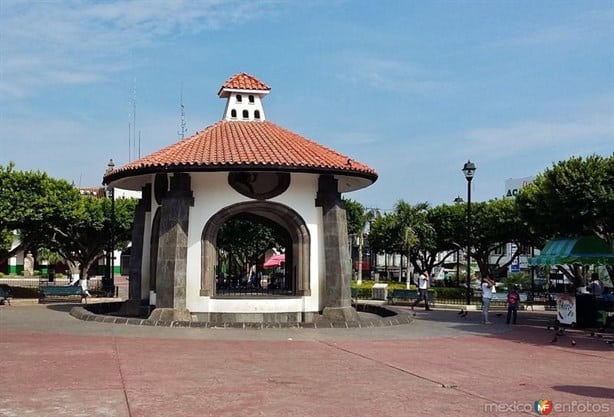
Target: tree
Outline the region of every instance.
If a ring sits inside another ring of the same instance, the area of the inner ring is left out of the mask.
[[[362,204],[350,199],[344,199],[346,213],[348,234],[350,235],[354,234],[358,234],[364,231],[365,226],[367,222],[367,213],[364,206]]]
[[[533,244],[535,240],[533,235],[523,222],[519,214],[515,199],[502,199],[472,204],[472,210],[471,233],[457,237],[464,247],[470,246],[470,256],[476,260],[482,277],[488,274],[495,276],[502,274],[520,253],[521,247]],[[509,243],[515,243],[517,248],[507,261],[502,263],[503,254],[491,265],[491,255]]]
[[[116,198],[114,208],[110,199],[91,196],[84,196],[77,194],[73,210],[65,216],[45,225],[51,235],[50,239],[44,244],[44,248],[61,255],[69,264],[72,270],[78,270],[80,278],[84,279],[92,265],[104,256],[106,250],[111,247],[111,241],[112,235],[115,249],[124,250],[130,241],[135,208],[137,201],[133,199]]]
[[[409,251],[411,263],[418,272],[431,271],[445,262],[447,258],[451,256],[456,248],[453,242],[451,232],[460,221],[460,216],[454,216],[454,211],[450,211],[444,206],[432,208],[426,203],[419,203],[413,206],[401,201],[394,209],[400,225],[398,229],[401,235],[402,248],[408,248],[408,237],[413,238],[414,242]]]
[[[247,214],[241,214],[226,221],[220,229],[218,235],[217,244],[218,248],[229,256],[232,264],[238,266],[239,272],[243,272],[247,273],[250,265],[259,264],[266,251],[274,248],[280,250],[286,248],[291,242],[289,235],[283,228],[275,223],[257,215]]]
[[[614,155],[607,157],[593,155],[586,158],[574,157],[557,163],[536,177],[534,181],[521,190],[516,200],[522,217],[536,234],[543,236],[544,240],[555,237],[595,235],[603,239],[614,249]]]
[[[34,251],[45,244],[53,234],[52,223],[65,218],[75,209],[75,203],[79,197],[78,190],[66,181],[54,179],[41,172],[25,171],[16,171],[12,163],[6,167],[0,166],[0,245],[0,262],[4,261],[22,249],[29,249]],[[13,231],[17,231],[20,244],[11,250],[11,246],[13,239]]]
[[[393,253],[394,251],[396,235],[395,231],[396,229],[396,216],[390,213],[386,213],[382,216],[375,216],[370,226],[369,237],[369,243],[372,253]]]
[[[380,214],[378,209],[371,209],[367,210],[362,204],[350,199],[344,199],[348,229],[348,235],[356,235],[358,239],[358,256],[357,281],[359,285],[362,283],[362,274],[364,239],[366,234],[365,229],[367,224],[372,222],[374,218],[378,217]],[[370,245],[371,257],[373,259],[373,249]]]
[[[557,163],[537,176],[533,182],[521,190],[516,200],[522,217],[534,234],[541,237],[543,241],[556,237],[577,237],[585,235],[592,235],[600,237],[614,249],[614,154],[608,157],[593,155],[585,158],[575,157]],[[578,265],[571,265],[561,269],[578,286],[584,285],[586,268],[582,268]],[[610,276],[614,276],[614,267],[607,266]]]
[[[395,205],[394,212],[386,215],[373,221],[369,237],[370,244],[373,249],[381,252],[398,253],[409,257],[409,262],[418,273],[428,270],[442,264],[451,253],[447,254],[443,258],[438,256],[439,253],[448,250],[455,249],[451,239],[446,234],[448,229],[440,228],[444,223],[443,212],[440,208],[433,209],[426,203],[420,203],[413,205],[401,200]]]

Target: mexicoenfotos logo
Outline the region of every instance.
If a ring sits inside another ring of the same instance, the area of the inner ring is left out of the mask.
[[[552,401],[544,399],[542,399],[534,402],[534,411],[540,415],[549,415],[552,411],[554,407]]]
[[[534,412],[538,415],[555,415],[560,413],[564,413],[574,415],[581,415],[583,414],[594,415],[602,413],[611,415],[614,403],[606,402],[594,402],[587,400],[581,401],[575,400],[567,402],[561,402],[553,403],[551,400],[541,399],[533,402],[529,401],[522,401],[504,402],[500,403],[492,402],[484,404],[484,411],[488,413],[495,413],[499,414],[506,413],[522,413],[529,414]]]

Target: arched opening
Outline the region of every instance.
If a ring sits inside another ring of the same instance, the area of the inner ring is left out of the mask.
[[[243,119],[247,119],[249,118],[249,114],[248,110],[244,110],[243,109],[242,114]]]
[[[249,95],[248,98],[249,105],[250,104],[254,104],[255,102],[254,96],[253,95]]]
[[[241,212],[227,219],[218,230],[216,245],[217,249],[216,282],[216,296],[246,296],[294,295],[295,289],[294,271],[286,264],[286,259],[292,259],[292,240],[288,231],[274,221],[256,214],[245,212]]]
[[[254,114],[254,118],[256,119],[260,119],[260,112],[259,110],[255,110]]]
[[[236,101],[239,103],[243,102],[242,101],[242,95],[238,94],[236,97]]]
[[[236,109],[232,109],[231,112],[231,118],[235,118],[237,117],[237,113]]]
[[[202,234],[201,289],[201,296],[234,297],[239,295],[240,291],[224,291],[226,286],[236,284],[231,281],[218,282],[216,274],[219,270],[220,261],[217,244],[220,230],[229,219],[245,219],[256,220],[278,234],[280,242],[284,242],[285,250],[285,262],[283,268],[284,280],[278,281],[270,291],[262,291],[257,293],[264,296],[310,296],[310,234],[304,221],[298,213],[291,209],[278,203],[266,202],[248,202],[236,204],[225,208],[216,213],[206,224]],[[240,288],[243,283],[237,282],[235,287]]]

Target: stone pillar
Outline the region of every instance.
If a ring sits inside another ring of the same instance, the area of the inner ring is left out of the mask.
[[[350,278],[348,270],[350,259],[348,245],[347,222],[345,207],[337,186],[337,180],[331,175],[322,175],[319,179],[319,186],[316,205],[322,207],[323,223],[323,230],[325,274],[325,294],[323,316],[335,321],[358,321],[358,314],[351,304]]]
[[[129,271],[129,300],[141,300],[142,293],[141,289],[142,271],[142,266],[144,239],[146,214],[151,210],[151,184],[147,184],[142,190],[142,197],[136,207],[132,231],[130,260]]]
[[[186,308],[187,244],[188,240],[189,208],[195,204],[191,187],[191,178],[189,174],[181,173],[175,173],[171,179],[169,191],[162,200],[160,216],[159,237],[156,270],[156,309],[173,309],[175,319],[179,319],[178,314],[185,318]]]

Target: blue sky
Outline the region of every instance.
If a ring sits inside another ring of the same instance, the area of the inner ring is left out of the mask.
[[[264,101],[267,119],[367,164],[377,170],[380,179],[369,188],[345,195],[370,207],[389,209],[400,199],[410,202],[450,203],[458,195],[465,197],[467,184],[460,170],[468,158],[478,165],[471,196],[477,202],[503,196],[505,179],[531,176],[573,155],[611,155],[614,150],[614,3],[610,1],[211,1],[73,1],[49,2],[1,0],[0,7],[0,165],[13,160],[19,170],[40,170],[83,186],[98,186],[110,157],[120,166],[129,160],[129,132],[136,88],[136,129],[141,157],[179,140],[181,91],[189,135],[221,119],[225,102],[216,96],[221,83],[238,72],[249,72],[273,88]]]

